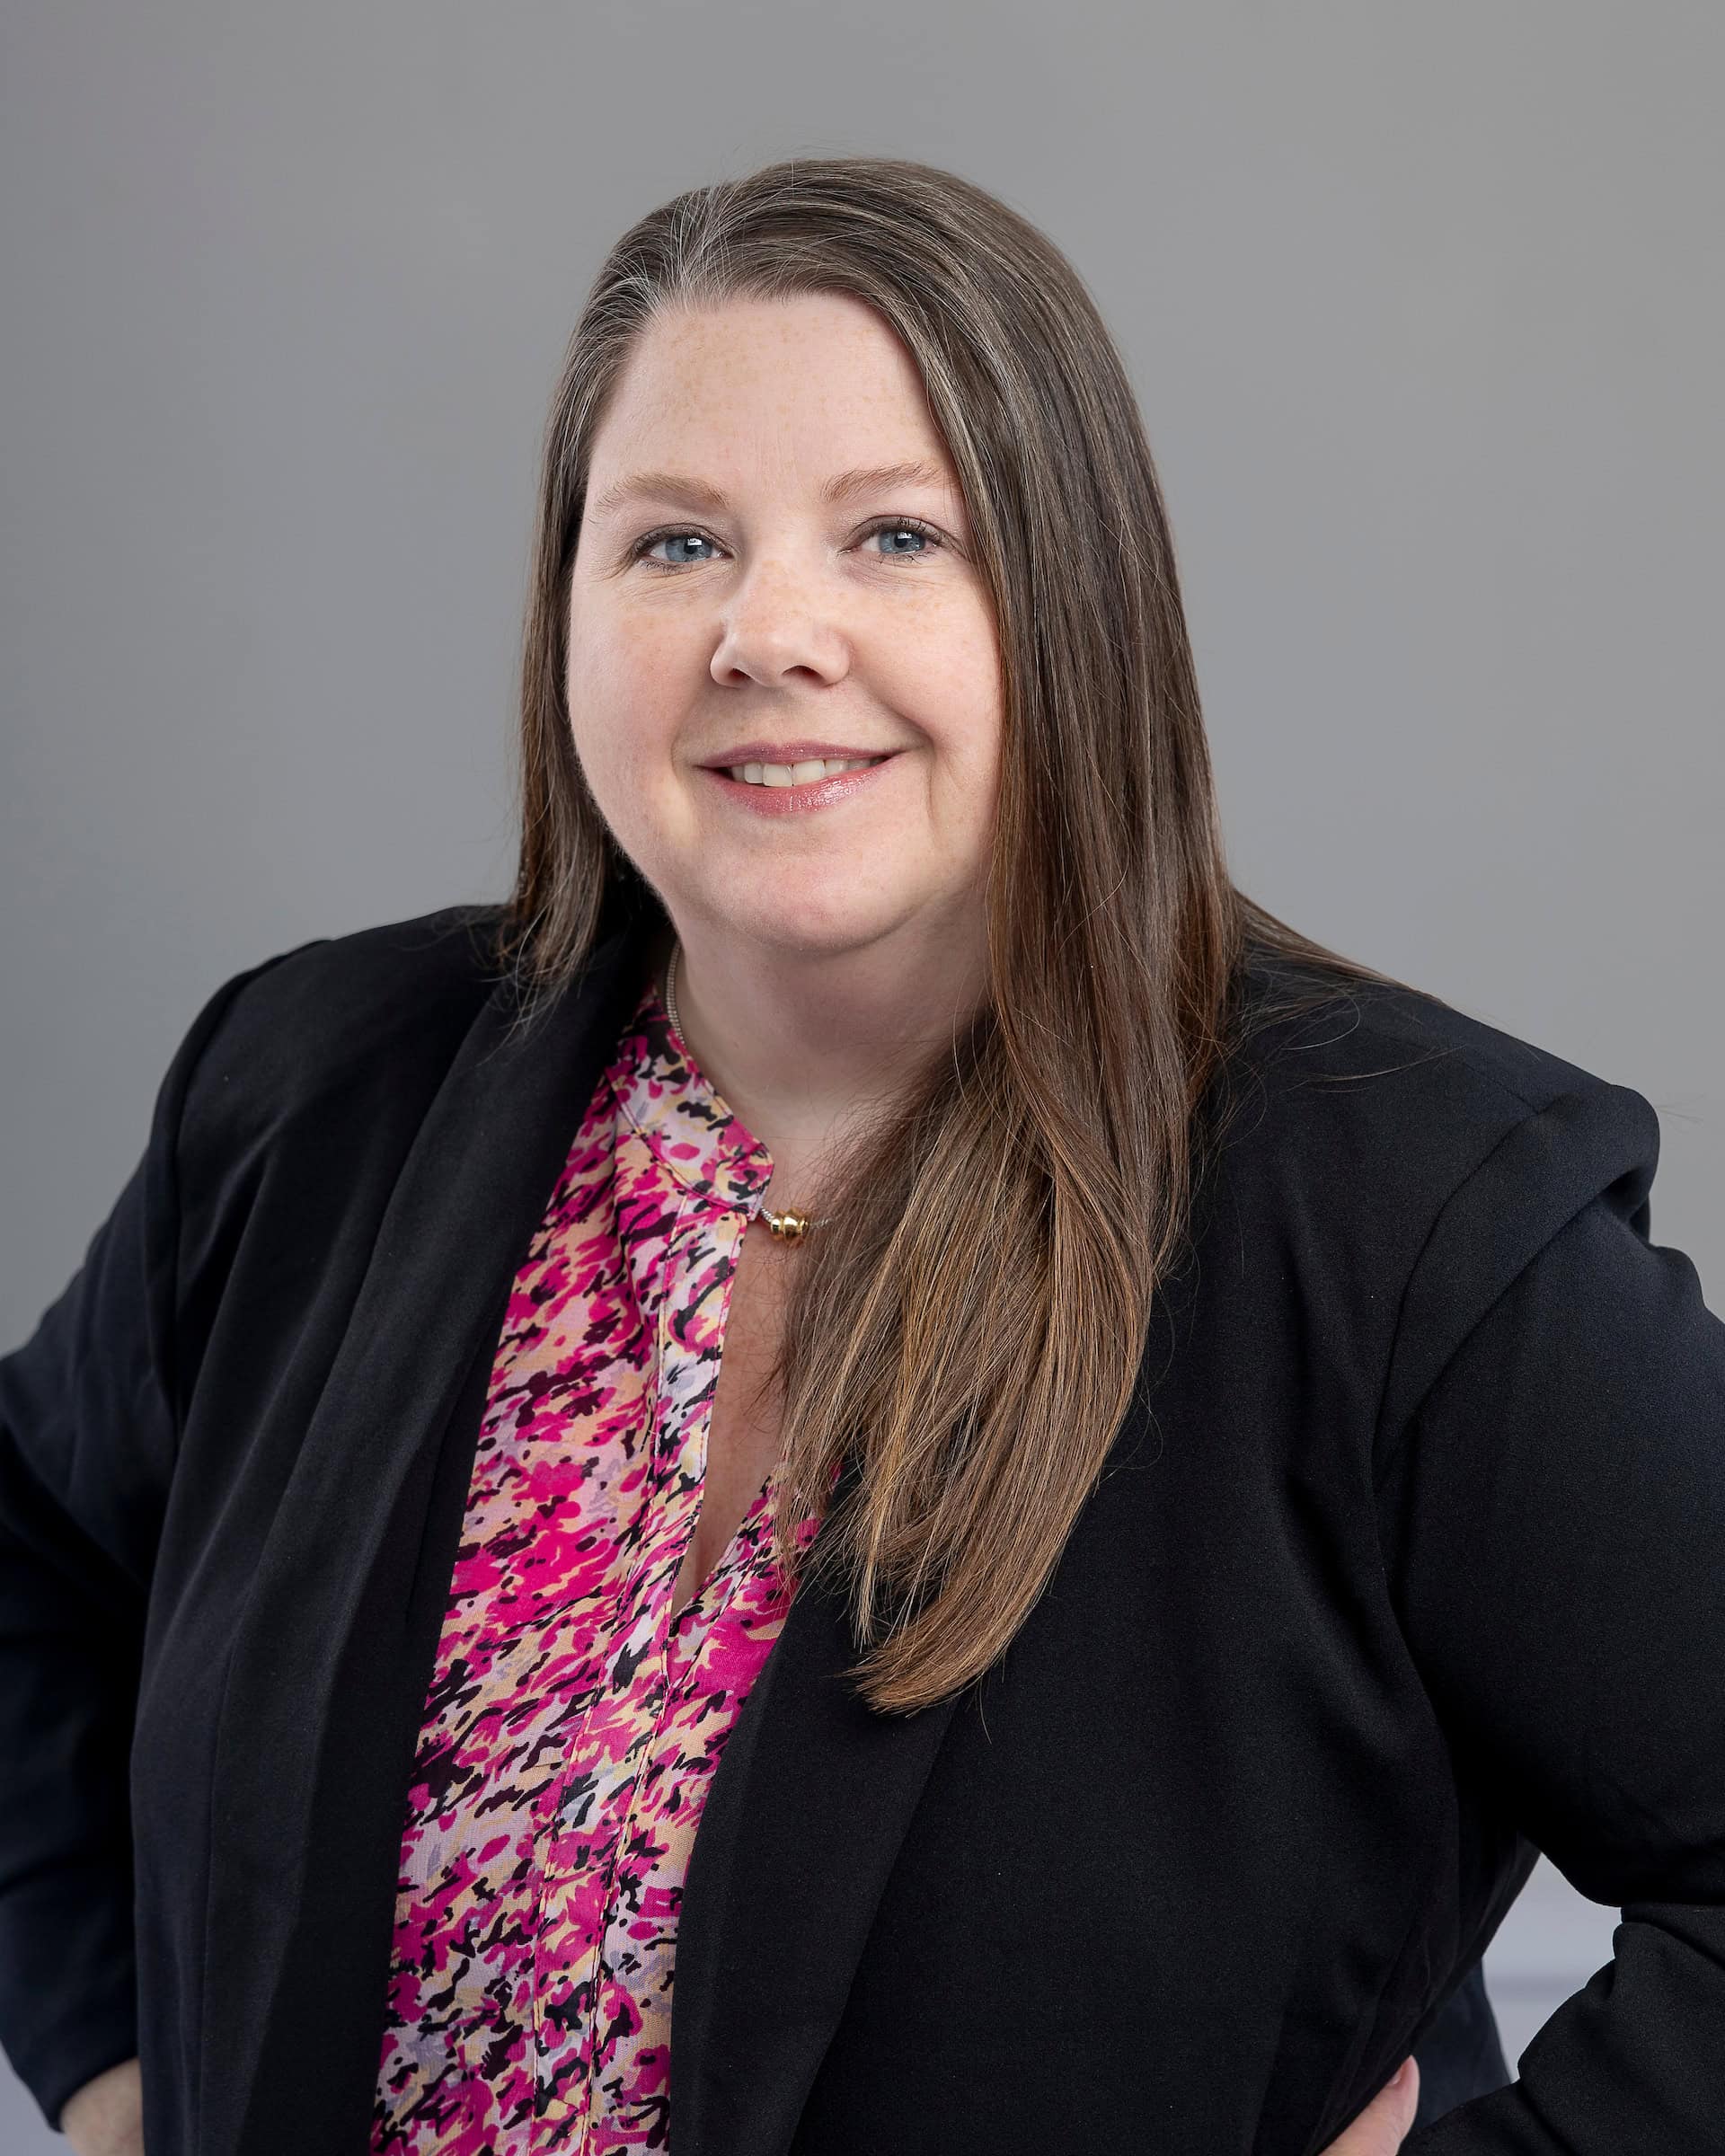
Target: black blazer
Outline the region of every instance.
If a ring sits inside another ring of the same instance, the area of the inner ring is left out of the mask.
[[[1404,2143],[1405,2156],[1699,2156],[1725,2149],[1725,1336],[1685,1256],[1647,1240],[1659,1124],[1645,1100],[1420,995],[1371,989],[1320,1021],[1278,1021],[1241,1060],[1235,1122],[1200,1185],[1190,1250],[1152,1322],[1138,1392],[1052,1583],[998,1666],[960,1700],[905,1719],[873,1716],[836,1680],[854,1657],[836,1601],[800,1592],[712,1783],[682,1903],[672,2056],[674,2156],[1303,2155],[1323,2149],[1413,2047],[1457,2107]],[[656,914],[623,904],[580,985],[512,1044],[474,906],[298,947],[225,983],[197,1018],[163,1081],[146,1152],[75,1278],[0,1374],[0,2041],[49,2115],[87,2076],[139,2050],[151,2156],[364,2156],[377,2058],[402,1809],[504,1300],[641,972]],[[1552,2017],[1506,2086],[1476,1965],[1540,1850],[1621,1921],[1614,1960]]]

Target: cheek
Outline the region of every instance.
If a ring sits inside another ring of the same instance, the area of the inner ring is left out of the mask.
[[[659,800],[668,776],[664,754],[654,755],[651,734],[639,713],[622,702],[597,702],[590,700],[574,723],[574,743],[588,786],[606,820],[624,841],[645,840],[664,819]]]
[[[979,692],[974,679],[969,684],[969,704],[956,701],[948,706],[940,765],[947,774],[955,805],[968,820],[986,819],[992,814],[998,789],[1003,745],[1003,712],[994,694]]]
[[[1000,737],[992,706],[958,715],[949,709],[933,736],[934,752],[929,762],[925,799],[926,836],[946,873],[967,881],[980,870],[988,855],[997,810],[1000,766]]]
[[[566,685],[571,714],[579,703],[605,710],[651,703],[656,685],[665,683],[670,658],[663,632],[651,618],[607,588],[575,588],[567,621]]]
[[[640,793],[665,782],[680,720],[680,706],[671,694],[668,668],[653,665],[625,639],[589,635],[571,653],[564,692],[575,747],[589,782],[604,807],[612,807],[606,797],[623,789]]]
[[[951,621],[923,677],[920,696],[942,749],[942,760],[959,790],[987,805],[995,790],[1003,742],[1004,701],[1000,652],[991,617],[979,607],[972,607]]]

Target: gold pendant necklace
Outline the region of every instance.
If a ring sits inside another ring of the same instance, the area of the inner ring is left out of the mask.
[[[830,1224],[830,1215],[818,1221],[792,1208],[775,1214],[763,1202],[761,1210],[770,1233],[777,1241],[792,1244],[801,1241],[811,1229]],[[671,1024],[680,1039],[683,1036],[676,1005],[674,985],[676,968],[681,942],[679,939],[674,944],[667,972],[665,1001]]]

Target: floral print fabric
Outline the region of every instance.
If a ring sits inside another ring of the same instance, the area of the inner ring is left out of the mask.
[[[477,1443],[462,1535],[410,1788],[371,2146],[376,2156],[535,2156],[668,2147],[670,2006],[679,1895],[704,1797],[734,1719],[781,1630],[788,1601],[770,1555],[772,1486],[763,1487],[713,1572],[673,1621],[670,1597],[702,1500],[707,1433],[731,1282],[745,1233],[771,1181],[772,1160],[688,1059],[650,983],[596,1090],[509,1299]]]

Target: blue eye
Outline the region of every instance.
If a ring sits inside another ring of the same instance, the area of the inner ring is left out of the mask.
[[[639,543],[635,550],[637,556],[645,555],[652,546],[668,542],[677,543],[690,542],[710,544],[713,543],[703,535],[692,532],[669,532],[651,535]],[[683,561],[658,564],[662,567],[675,568],[690,565]]]
[[[923,539],[928,543],[922,552],[907,555],[899,552],[895,558],[923,559],[924,553],[937,549],[941,543],[933,532],[927,526],[916,520],[899,518],[879,520],[865,530],[864,537],[873,537],[887,532],[896,536],[907,535]]]
[[[933,528],[916,518],[882,517],[871,522],[860,536],[864,541],[884,533],[916,537],[924,543],[919,549],[893,549],[876,555],[875,559],[922,561],[942,548],[943,542]],[[652,561],[651,550],[663,543],[718,545],[709,535],[691,527],[662,527],[638,539],[632,547],[632,559],[650,561],[654,568],[668,572],[700,565],[703,560]]]

